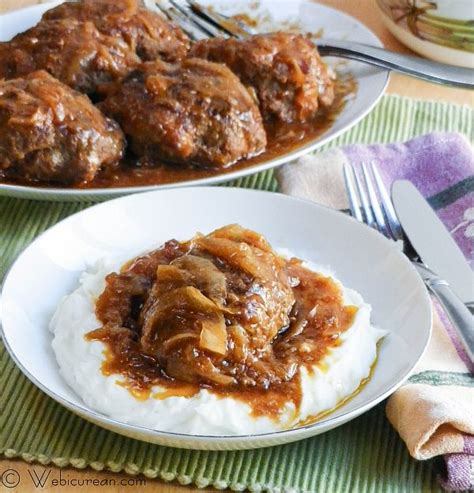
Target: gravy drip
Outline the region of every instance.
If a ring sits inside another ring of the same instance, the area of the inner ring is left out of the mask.
[[[106,344],[106,356],[102,368],[104,375],[119,374],[125,377],[123,384],[137,399],[191,396],[205,388],[222,397],[229,396],[248,403],[256,416],[277,417],[286,402],[293,401],[297,411],[301,401],[300,368],[305,366],[311,373],[330,349],[340,345],[340,335],[352,325],[357,310],[356,306],[344,306],[341,289],[332,279],[310,271],[297,259],[285,259],[277,255],[262,236],[233,224],[205,236],[198,236],[187,242],[169,241],[160,248],[130,261],[121,271],[107,276],[105,289],[96,302],[96,316],[103,326],[85,336],[90,340],[99,340]],[[165,390],[152,395],[154,385],[162,386]]]

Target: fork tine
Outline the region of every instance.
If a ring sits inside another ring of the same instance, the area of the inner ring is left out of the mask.
[[[346,188],[349,198],[349,203],[352,215],[356,219],[376,229],[390,239],[406,241],[388,192],[383,183],[375,163],[371,162],[370,167],[365,163],[361,163],[362,178],[351,163],[344,164],[343,172]]]
[[[154,5],[155,5],[158,10],[168,19],[174,22],[174,21],[170,15],[169,14],[168,10],[162,6],[160,1],[156,1]]]
[[[220,33],[214,26],[207,22],[203,21],[192,12],[189,8],[187,9],[181,5],[175,0],[168,0],[173,7],[183,16],[185,17],[187,21],[191,23],[198,29],[203,32],[206,37],[219,37]]]
[[[365,217],[365,223],[371,227],[376,228],[376,224],[374,218],[371,207],[370,206],[369,201],[364,185],[363,180],[359,176],[354,168],[354,174],[355,182],[361,202]]]
[[[171,8],[167,8],[161,5],[161,1],[155,1],[154,3],[159,11],[168,19],[172,22],[178,25],[191,39],[195,41],[199,38],[194,31],[190,28],[188,20],[183,20],[182,16],[178,15],[178,14],[175,10]]]
[[[228,17],[213,11],[210,11],[193,0],[186,0],[187,4],[189,5],[192,12],[197,16],[203,19],[228,36],[239,38],[244,38],[254,34],[246,29],[239,23]]]
[[[382,180],[378,169],[375,163],[371,161],[371,167],[372,173],[375,179],[384,212],[387,219],[388,225],[391,231],[393,237],[397,240],[404,240],[402,228],[395,211],[389,194]]]
[[[380,205],[375,186],[366,164],[362,162],[361,166],[364,179],[366,187],[368,194],[369,204],[372,211],[375,217],[375,222],[380,232],[386,236],[390,238],[395,239],[385,220],[384,212],[381,205]]]
[[[196,34],[195,29],[196,29],[194,24],[190,23],[189,19],[185,17],[178,11],[174,7],[169,7],[168,10],[169,13],[174,22],[180,26],[192,40],[197,40],[200,38]],[[199,28],[198,32],[206,37],[207,35],[203,33]]]
[[[358,192],[354,185],[355,178],[354,175],[354,170],[352,166],[346,163],[344,166],[343,171],[345,183],[349,198],[349,203],[352,215],[356,219],[361,222],[364,222],[362,213],[361,212],[361,204],[359,198]]]

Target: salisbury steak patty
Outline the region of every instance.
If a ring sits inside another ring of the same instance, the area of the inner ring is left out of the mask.
[[[80,2],[66,2],[46,12],[42,18],[46,20],[72,18],[84,22],[91,21],[102,34],[115,37],[121,37],[140,58],[144,61],[161,58],[167,61],[175,61],[185,57],[191,42],[180,28],[172,24],[156,13],[146,8],[140,7],[138,0],[84,0]]]
[[[225,167],[240,159],[263,152],[266,144],[266,137],[258,107],[247,90],[226,66],[199,59],[187,59],[180,64],[169,64],[162,61],[148,62],[131,74],[120,84],[116,84],[100,107],[118,121],[129,138],[132,150],[142,158],[142,163],[153,164],[162,160],[175,163],[185,163],[205,167]]]
[[[198,235],[186,242],[170,241],[157,250],[135,259],[118,274],[112,273],[106,277],[106,288],[97,301],[96,313],[103,326],[96,335],[106,335],[116,342],[113,346],[124,353],[123,362],[138,349],[148,356],[147,361],[156,361],[154,371],[161,366],[169,377],[188,383],[209,383],[224,387],[232,386],[268,388],[270,384],[289,380],[294,376],[295,368],[294,361],[276,362],[273,351],[275,338],[289,327],[295,299],[291,283],[295,281],[288,273],[286,261],[275,253],[261,234],[231,224],[205,236]],[[134,368],[128,375],[140,372],[140,355],[133,358]],[[135,341],[133,350],[130,344],[133,337]]]
[[[243,40],[218,38],[202,40],[193,46],[190,55],[226,64],[241,80],[244,84],[255,89],[263,116],[267,120],[277,119],[287,122],[308,120],[314,117],[319,107],[332,105],[334,97],[334,74],[322,61],[314,44],[304,36],[280,32],[271,34],[256,35]]]
[[[0,176],[14,177],[19,176],[26,180],[53,182],[67,184],[91,181],[101,167],[113,165],[121,158],[124,146],[123,135],[117,124],[103,115],[90,101],[86,96],[80,94],[61,83],[43,70],[29,74],[26,78],[0,81]]]
[[[46,70],[61,81],[75,89],[88,94],[94,94],[101,84],[118,80],[125,76],[143,61],[161,57],[169,61],[176,61],[186,56],[189,48],[189,40],[179,28],[168,23],[156,13],[143,8],[138,8],[136,1],[87,0],[77,3],[65,3],[47,12],[36,26],[16,36],[9,42],[0,43],[0,78],[14,78],[23,76],[36,70]]]
[[[92,93],[96,91],[99,84],[116,80],[126,75],[140,63],[140,59],[121,38],[116,38],[102,34],[97,29],[92,22],[83,22],[73,19],[60,19],[48,21],[42,21],[32,28],[14,37],[10,42],[0,43],[0,78],[12,78],[24,76],[36,70],[44,69],[62,82],[77,90],[86,93]]]

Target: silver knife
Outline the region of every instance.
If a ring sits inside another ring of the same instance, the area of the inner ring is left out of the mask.
[[[437,215],[413,184],[405,180],[397,180],[392,187],[392,198],[398,218],[406,235],[414,249],[423,263],[415,262],[415,266],[428,287],[442,305],[454,326],[457,330],[470,359],[474,361],[474,319],[466,305],[474,303],[474,274],[460,249]]]

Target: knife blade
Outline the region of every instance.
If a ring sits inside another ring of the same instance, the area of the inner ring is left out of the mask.
[[[454,292],[465,304],[474,302],[474,274],[460,249],[435,212],[430,206],[426,200],[412,183],[406,180],[396,180],[392,186],[392,200],[399,220],[404,231],[423,262],[428,267],[442,279],[446,280]]]

